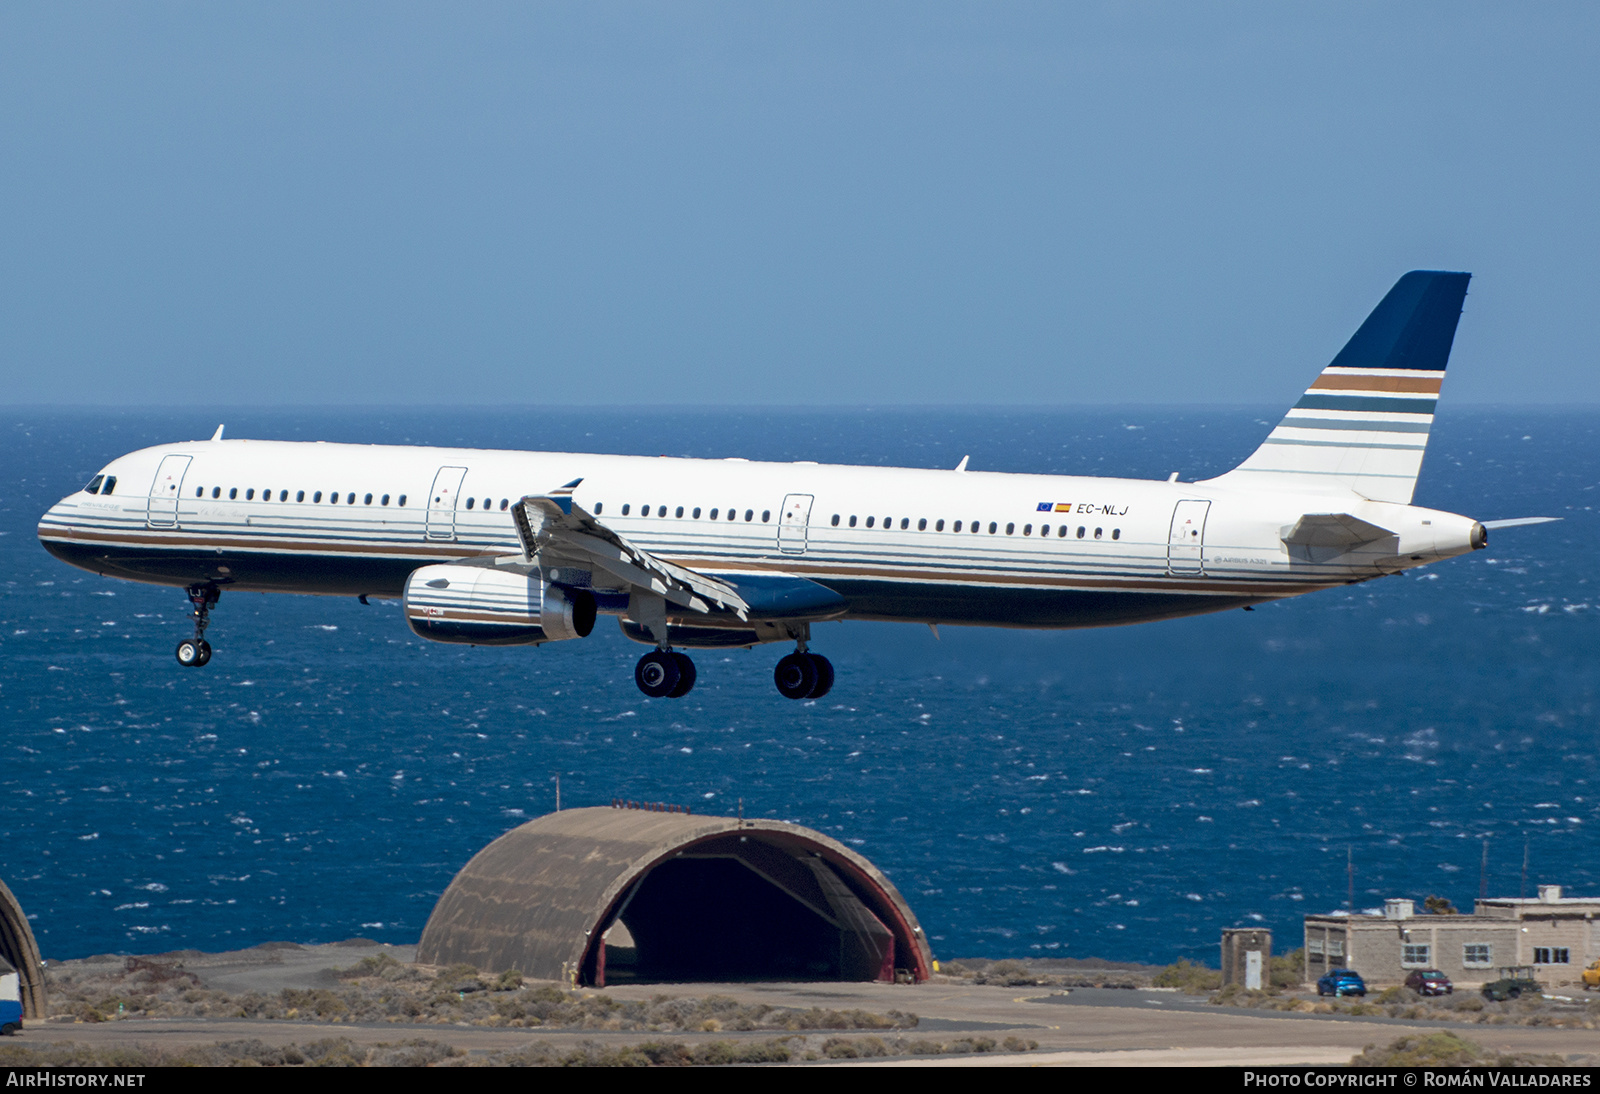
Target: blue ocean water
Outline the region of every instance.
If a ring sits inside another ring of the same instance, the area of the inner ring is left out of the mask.
[[[393,603],[225,593],[209,634],[219,652],[204,671],[180,670],[171,649],[189,627],[182,591],[103,580],[56,563],[34,537],[38,514],[124,450],[209,434],[223,420],[230,435],[950,467],[968,453],[977,469],[1196,479],[1230,468],[1261,440],[1280,409],[749,410],[8,411],[0,501],[0,875],[21,899],[47,957],[367,937],[412,943],[453,872],[497,834],[552,807],[557,772],[565,806],[604,804],[617,796],[794,820],[845,840],[884,868],[908,897],[942,957],[1034,954],[1153,961],[1214,959],[1219,927],[1265,924],[1292,947],[1301,914],[1342,907],[1351,852],[1359,906],[1438,893],[1464,907],[1478,892],[1484,839],[1493,896],[1554,882],[1580,893],[1600,892],[1600,772],[1596,772],[1600,434],[1593,412],[1451,410],[1447,402],[1435,429],[1416,502],[1481,518],[1562,515],[1564,523],[1493,533],[1490,549],[1416,573],[1240,612],[1120,629],[1041,633],[844,623],[816,627],[813,646],[835,660],[840,683],[822,703],[784,702],[770,684],[778,648],[698,654],[699,686],[685,701],[646,701],[630,679],[639,650],[605,620],[590,639],[532,650],[448,648],[414,638]]]

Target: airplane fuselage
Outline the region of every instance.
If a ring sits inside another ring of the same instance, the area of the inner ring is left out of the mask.
[[[233,590],[396,597],[421,565],[521,554],[511,512],[529,489],[580,478],[573,500],[630,541],[677,565],[735,580],[775,574],[805,578],[837,593],[848,606],[833,617],[1018,627],[1070,628],[1134,623],[1241,607],[1377,577],[1468,552],[1475,546],[1473,519],[1408,505],[1309,494],[1244,491],[1219,484],[788,463],[217,439],[156,447],[122,456],[102,472],[118,482],[111,495],[78,492],[52,507],[39,524],[40,540],[52,555],[105,576],[180,586],[209,583]],[[1286,544],[1284,535],[1305,513],[1348,512],[1395,535],[1347,549]],[[600,611],[624,615],[627,604],[601,601]]]

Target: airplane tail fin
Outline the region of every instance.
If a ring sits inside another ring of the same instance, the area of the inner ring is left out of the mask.
[[[1238,467],[1215,480],[1264,488],[1326,493],[1353,493],[1372,500],[1410,504],[1422,462],[1435,407],[1471,274],[1458,272],[1414,271],[1404,274],[1262,445]]]

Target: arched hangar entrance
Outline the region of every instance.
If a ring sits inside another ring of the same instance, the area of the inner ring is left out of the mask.
[[[781,822],[620,808],[566,810],[535,819],[495,840],[462,869],[437,903],[422,936],[417,959],[430,964],[466,963],[493,972],[515,969],[531,976],[599,986],[620,981],[835,980],[926,980],[933,962],[922,930],[899,892],[870,861],[819,832]]]
[[[0,976],[14,969],[19,979],[19,990],[25,1018],[43,1019],[48,1011],[43,962],[29,922],[19,903],[6,885],[0,881],[0,966],[9,965],[10,969],[0,968]]]

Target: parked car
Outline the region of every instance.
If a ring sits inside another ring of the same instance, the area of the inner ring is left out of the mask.
[[[1413,970],[1405,980],[1404,986],[1424,996],[1448,995],[1453,993],[1453,982],[1438,969]]]
[[[22,1011],[19,975],[4,959],[0,957],[0,1036],[11,1036],[21,1031]]]
[[[1582,973],[1582,980],[1585,992],[1600,988],[1600,959],[1590,963]]]
[[[1538,994],[1543,993],[1544,985],[1535,978],[1535,969],[1531,966],[1519,966],[1499,968],[1500,978],[1483,984],[1482,994],[1492,1001],[1503,1001],[1520,997],[1523,993]]]
[[[1349,969],[1334,969],[1317,980],[1318,996],[1336,996],[1355,995],[1364,997],[1367,991],[1364,981],[1358,973]]]

